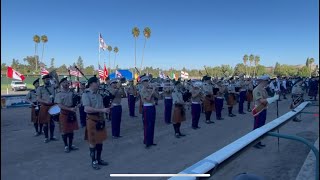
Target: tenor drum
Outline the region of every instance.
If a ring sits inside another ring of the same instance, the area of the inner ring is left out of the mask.
[[[58,115],[59,114],[61,110],[59,106],[57,105],[55,105],[51,107],[50,108],[48,111],[49,114],[53,116],[56,115]]]

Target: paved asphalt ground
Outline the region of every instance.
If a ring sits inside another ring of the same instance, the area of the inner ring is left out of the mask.
[[[191,129],[191,114],[189,109],[187,113],[187,121],[182,124],[182,130],[187,136],[179,139],[175,138],[172,125],[165,124],[163,118],[163,101],[158,101],[160,105],[156,106],[157,114],[155,133],[155,141],[158,145],[145,150],[143,143],[143,133],[141,116],[133,119],[128,116],[127,98],[122,100],[123,108],[121,131],[122,139],[111,139],[111,127],[110,122],[107,123],[108,139],[104,142],[103,159],[111,164],[97,171],[92,169],[90,165],[89,149],[87,142],[83,140],[84,132],[83,128],[75,132],[74,144],[81,149],[70,153],[64,153],[64,146],[57,127],[54,134],[60,138],[59,141],[43,143],[44,136],[33,137],[34,129],[30,121],[30,109],[26,107],[1,109],[1,178],[5,180],[59,180],[65,180],[74,179],[78,180],[93,179],[97,180],[110,179],[167,179],[165,178],[111,178],[109,173],[177,173],[230,143],[251,131],[253,126],[253,119],[251,114],[239,115],[235,107],[234,112],[237,116],[232,118],[228,117],[226,105],[223,111],[224,120],[218,121],[213,116],[214,124],[204,124],[204,114],[201,115],[200,124],[201,129],[195,130]],[[228,180],[237,174],[245,172],[259,174],[267,179],[284,180],[295,179],[310,150],[306,146],[296,142],[280,139],[280,153],[277,149],[277,138],[267,137],[263,141],[267,146],[263,149],[251,148],[215,174],[211,179]],[[301,115],[302,122],[289,122],[280,129],[280,133],[298,135],[307,139],[314,143],[319,135],[319,111],[317,106],[310,106],[304,110],[318,114],[305,114]],[[279,102],[279,116],[289,111],[289,100],[283,100]],[[269,106],[267,118],[268,122],[276,118],[276,103]],[[136,106],[137,115],[138,110]]]

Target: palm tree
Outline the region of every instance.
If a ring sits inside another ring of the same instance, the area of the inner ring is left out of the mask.
[[[247,65],[248,59],[248,55],[245,54],[243,58],[244,66],[245,64],[246,75],[247,77]]]
[[[37,72],[38,62],[38,58],[37,51],[38,45],[40,42],[40,37],[38,35],[34,35],[33,38],[34,43],[35,41],[35,56],[36,66],[36,70]]]
[[[132,33],[135,39],[135,61],[134,65],[136,68],[136,41],[140,33],[140,31],[138,27],[134,27],[132,30]],[[136,71],[135,69],[135,73],[136,75]]]
[[[148,27],[146,27],[143,32],[145,37],[144,47],[143,50],[142,59],[140,69],[141,72],[143,62],[144,54],[144,52],[146,44],[147,39],[149,39],[151,35],[151,29]]]
[[[107,49],[108,49],[109,53],[109,71],[110,73],[111,65],[111,61],[110,56],[112,49],[113,48],[109,45]]]
[[[42,55],[41,62],[43,62],[43,56],[45,44],[46,43],[48,42],[48,39],[46,35],[42,35],[41,38],[41,40],[43,44]]]
[[[312,66],[314,62],[314,58],[310,58],[309,61],[310,75],[311,78],[312,70]]]
[[[255,66],[254,77],[256,76],[257,72],[257,65],[258,65],[260,61],[260,57],[259,56],[255,56],[254,61]]]
[[[116,56],[119,50],[118,47],[115,46],[114,49],[115,56],[114,61],[114,67],[116,70],[115,66]]]
[[[251,77],[251,67],[254,60],[254,55],[251,54],[249,57],[250,67],[249,74]]]

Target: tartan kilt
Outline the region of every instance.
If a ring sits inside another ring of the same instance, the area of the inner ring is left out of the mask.
[[[65,110],[61,110],[59,117],[59,124],[60,130],[62,134],[71,133],[75,130],[78,130],[79,128],[76,116],[76,113],[67,111]],[[72,113],[72,115],[75,120],[71,122],[69,122],[68,117],[69,113]]]
[[[48,105],[50,106],[42,104],[40,107],[39,114],[39,123],[42,124],[50,123],[51,117],[51,116],[48,112],[48,110],[54,105]]]
[[[228,96],[227,101],[227,105],[232,106],[236,104],[235,94],[233,93],[229,93]]]
[[[172,122],[175,123],[180,123],[186,120],[185,110],[183,106],[184,105],[174,105],[174,108],[172,118]]]
[[[103,120],[104,122],[103,116],[102,114],[98,115],[93,115],[87,114],[85,135],[85,140],[87,140],[89,144],[94,145],[98,144],[102,144],[104,140],[108,139],[107,138],[107,134],[106,127],[102,130],[96,130],[96,122],[94,121]]]
[[[253,92],[250,90],[248,90],[246,94],[246,101],[251,102],[253,101]]]
[[[36,123],[38,123],[39,119],[38,117],[39,113],[38,116],[36,113],[35,106],[32,106],[31,109],[31,122]]]
[[[215,111],[215,105],[213,99],[206,96],[203,102],[204,111],[206,112],[211,111]]]

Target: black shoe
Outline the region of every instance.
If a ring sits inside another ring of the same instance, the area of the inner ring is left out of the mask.
[[[296,122],[301,122],[303,120],[296,118],[294,118],[293,121]]]
[[[154,144],[150,144],[153,146],[157,146],[157,144],[153,143]]]
[[[215,122],[208,120],[206,122],[207,124],[211,124]]]
[[[53,137],[50,138],[50,141],[58,141],[58,139],[57,138],[53,136]]]
[[[238,113],[241,114],[247,114],[244,112],[240,112],[242,113]]]
[[[110,165],[109,164],[109,163],[103,160],[98,160],[98,164],[104,166]]]
[[[255,148],[259,149],[263,148],[258,144],[254,145]]]
[[[150,149],[151,145],[147,145],[146,144],[145,149]]]
[[[192,129],[196,130],[198,128],[196,127],[192,127]]]
[[[266,145],[261,143],[261,141],[258,145],[262,147],[265,147]]]
[[[100,167],[98,163],[98,161],[93,161],[92,164],[93,169],[98,170],[100,169]]]
[[[253,110],[249,109],[246,111],[250,112]]]
[[[224,120],[224,118],[220,117],[221,118],[217,118],[217,120]]]
[[[179,136],[182,137],[187,136],[185,134],[179,133]]]
[[[38,132],[37,131],[34,135],[34,137],[40,136],[40,133]]]
[[[70,147],[68,148],[71,150],[79,150],[79,148],[73,145]]]
[[[48,143],[50,141],[47,137],[44,141],[44,143]]]
[[[233,117],[237,116],[235,114],[231,114],[232,118]]]
[[[70,148],[67,146],[65,146],[64,151],[65,153],[69,153],[70,152]]]
[[[177,132],[175,135],[176,138],[180,138],[180,136]]]

